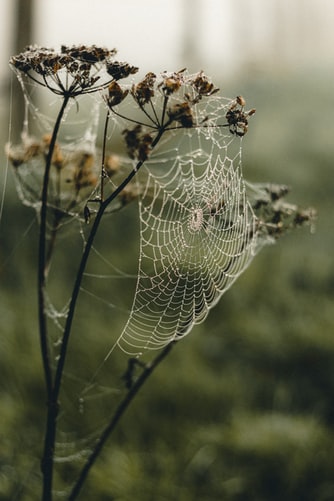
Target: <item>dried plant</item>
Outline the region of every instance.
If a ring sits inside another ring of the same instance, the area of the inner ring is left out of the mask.
[[[283,198],[288,191],[286,187],[249,185],[243,180],[239,155],[230,158],[227,152],[232,141],[238,141],[248,132],[249,120],[256,110],[244,111],[245,101],[241,95],[231,101],[218,96],[218,89],[202,71],[191,76],[185,70],[157,75],[151,72],[138,82],[129,85],[119,82],[137,73],[137,68],[114,60],[116,52],[99,46],[62,46],[59,51],[34,46],[11,58],[10,63],[18,75],[25,93],[27,83],[40,86],[60,97],[61,103],[51,131],[38,140],[24,133],[21,145],[7,145],[7,154],[12,164],[22,202],[36,209],[39,221],[38,272],[39,335],[46,391],[47,411],[44,444],[41,465],[43,480],[43,501],[51,501],[53,494],[55,454],[58,421],[61,405],[59,401],[70,338],[82,281],[98,230],[105,214],[122,208],[134,200],[139,200],[144,226],[142,236],[147,257],[150,251],[156,275],[150,276],[143,269],[127,326],[116,344],[130,353],[139,355],[136,349],[161,348],[150,363],[144,364],[137,358],[130,357],[125,377],[127,392],[104,429],[71,489],[68,500],[76,499],[90,470],[107,440],[142,386],[180,338],[196,323],[203,320],[210,309],[250,262],[259,248],[291,229],[313,220],[315,214],[286,203]],[[57,357],[52,353],[48,329],[48,274],[53,257],[58,233],[62,231],[62,223],[69,218],[81,219],[88,226],[89,231],[73,285]],[[81,96],[93,94],[105,106],[105,119],[102,151],[98,155],[88,149],[66,144],[59,137],[69,104]],[[174,140],[180,134],[190,150],[185,152],[174,148],[174,156],[159,175],[155,169],[155,152],[164,149],[170,137]],[[109,150],[109,125],[112,117],[116,118],[128,158],[122,158]],[[140,311],[145,303],[154,304],[160,321],[146,315],[146,324]],[[207,244],[214,254],[200,259],[199,255]],[[201,145],[209,140],[212,146],[208,152]],[[134,369],[138,365],[140,369],[139,377],[134,377]],[[126,171],[122,168],[126,163],[132,166]],[[199,283],[205,286],[208,290],[199,290]],[[142,178],[143,165],[146,170]]]

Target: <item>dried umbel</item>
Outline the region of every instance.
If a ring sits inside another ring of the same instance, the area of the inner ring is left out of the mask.
[[[104,97],[106,103],[111,112],[125,120],[128,124],[135,123],[131,128],[127,125],[123,132],[127,151],[130,158],[142,162],[146,160],[151,152],[155,137],[169,130],[178,129],[205,128],[215,127],[217,128],[228,127],[231,134],[242,136],[248,131],[248,122],[247,117],[252,115],[256,111],[244,112],[243,98],[239,97],[235,100],[231,101],[229,106],[225,105],[225,116],[227,122],[218,124],[205,111],[209,99],[214,100],[214,96],[219,90],[208,77],[202,71],[194,75],[189,75],[185,68],[173,73],[164,72],[158,76],[152,72],[147,73],[138,83],[132,85],[131,88],[122,86],[116,81],[111,82],[108,88],[108,92]],[[133,100],[136,108],[140,111],[141,115],[138,119],[127,115],[127,111],[123,112],[122,103],[128,98]]]
[[[285,196],[290,192],[290,188],[285,185],[278,185],[277,184],[255,184],[251,185],[251,191],[249,194],[252,201],[252,207],[258,219],[258,231],[259,239],[271,237],[276,240],[288,231],[296,228],[300,226],[308,225],[313,229],[316,218],[316,211],[312,208],[302,209],[296,205],[285,200]]]
[[[77,46],[67,46],[63,45],[59,52],[53,49],[34,46],[28,46],[25,51],[11,58],[10,63],[17,71],[25,75],[33,81],[59,95],[68,96],[73,98],[81,94],[91,93],[106,87],[113,81],[128,77],[136,72],[137,68],[124,63],[116,62],[112,59],[116,53],[115,49],[110,50],[102,47],[81,45]]]
[[[209,96],[214,94],[218,92],[219,90],[220,89],[214,87],[214,85],[209,79],[202,71],[193,79],[192,84],[194,88],[197,92],[199,96]]]
[[[248,129],[248,118],[255,114],[256,110],[252,109],[247,112],[244,111],[244,107],[246,103],[245,99],[241,96],[237,96],[230,106],[226,114],[226,117],[231,134],[238,135],[236,136],[243,137],[247,133]]]

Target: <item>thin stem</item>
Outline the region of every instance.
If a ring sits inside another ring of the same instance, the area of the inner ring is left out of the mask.
[[[41,199],[40,221],[39,232],[38,274],[38,295],[39,317],[39,326],[41,349],[48,399],[52,392],[52,378],[49,351],[47,339],[47,325],[45,309],[46,268],[46,236],[47,214],[48,191],[52,158],[61,121],[66,107],[68,103],[69,98],[65,96],[60,110],[57,117],[53,131],[46,160]]]
[[[56,198],[55,207],[53,210],[53,219],[48,248],[46,252],[45,265],[45,276],[47,277],[49,273],[52,258],[61,219],[62,219],[63,215],[60,209],[61,207],[61,173],[60,169],[57,169],[56,192]]]
[[[56,240],[59,228],[59,223],[61,219],[62,218],[58,216],[60,215],[55,214],[54,219],[51,230],[50,239],[48,248],[45,261],[45,276],[47,277],[49,273],[52,257],[56,242]]]
[[[152,120],[152,124],[148,124],[140,121],[136,119],[132,119],[129,117],[127,117],[118,112],[113,108],[111,110],[114,114],[120,118],[132,123],[136,123],[134,124],[139,125],[153,129],[157,129],[157,125]]]
[[[162,119],[162,124],[164,123],[166,112],[168,101],[169,100],[168,96],[165,96],[164,99],[163,103],[162,116],[161,121]]]
[[[44,445],[44,449],[41,466],[43,477],[43,501],[50,501],[52,498],[53,456],[54,450],[54,437],[52,431],[50,434],[49,423],[51,415],[55,420],[58,411],[52,400],[52,374],[48,340],[47,335],[47,323],[45,297],[46,295],[46,275],[47,271],[46,254],[46,241],[47,211],[48,193],[50,174],[52,159],[57,137],[66,106],[67,106],[70,96],[65,95],[55,123],[46,160],[41,199],[39,238],[38,269],[38,304],[39,328],[41,351],[45,380],[47,395],[48,414]]]
[[[107,135],[110,116],[110,112],[108,111],[106,116],[104,130],[103,138],[102,157],[100,181],[101,185],[100,192],[101,203],[104,199],[104,189],[105,169],[106,148]]]
[[[160,126],[162,125],[164,120],[162,119],[164,118],[162,115],[162,118],[161,125],[159,119],[157,115],[155,107],[152,101],[152,99],[150,99],[150,105],[154,114],[157,125]]]
[[[120,403],[110,421],[100,436],[100,437],[93,450],[82,469],[77,481],[70,494],[68,500],[73,501],[76,499],[91,469],[102,450],[105,444],[111,435],[125,412],[147,380],[162,361],[167,357],[175,343],[176,342],[171,342],[154,358],[152,362],[146,365],[143,371]]]

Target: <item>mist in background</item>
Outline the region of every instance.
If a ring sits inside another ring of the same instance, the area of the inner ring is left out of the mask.
[[[29,24],[28,11],[31,5],[32,27],[30,43],[56,47],[63,43],[72,44],[85,43],[118,47],[120,58],[133,60],[145,71],[173,70],[181,64],[194,71],[200,68],[209,73],[225,75],[245,70],[254,65],[264,71],[282,69],[291,70],[305,66],[317,67],[331,63],[334,55],[333,33],[334,7],[332,0],[251,0],[145,0],[138,2],[131,0],[94,0],[20,0],[2,0],[0,8],[1,18],[0,40],[2,49],[0,58],[1,78],[7,74],[7,61],[17,43],[18,34],[16,28],[18,15],[22,20],[21,32]]]

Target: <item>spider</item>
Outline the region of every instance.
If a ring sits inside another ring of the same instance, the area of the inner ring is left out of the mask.
[[[246,103],[245,99],[241,96],[237,96],[235,100],[233,101],[226,114],[226,118],[227,120],[230,133],[242,137],[247,133],[248,129],[248,118],[254,114],[256,110],[252,109],[247,112],[244,111],[244,107]]]

